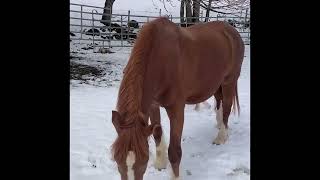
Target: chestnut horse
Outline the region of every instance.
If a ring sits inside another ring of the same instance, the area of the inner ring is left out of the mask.
[[[214,95],[217,102],[217,124],[219,128],[218,134],[212,143],[219,144],[225,143],[228,137],[228,118],[232,107],[239,112],[239,107],[237,89],[237,81],[239,76],[244,55],[244,44],[239,34],[234,27],[225,22],[212,22],[194,25],[187,28],[180,28],[166,18],[161,17],[144,25],[140,32],[132,50],[129,60],[124,72],[118,95],[117,110],[112,112],[112,122],[118,135],[112,146],[112,155],[117,164],[122,180],[142,180],[149,160],[149,154],[148,137],[153,134],[156,146],[156,157],[155,168],[160,169],[167,168],[167,154],[173,172],[172,179],[180,179],[179,169],[182,153],[181,142],[184,120],[184,110],[185,104],[194,104],[202,102]],[[160,120],[160,106],[165,108],[170,120],[170,140],[168,150],[164,140]],[[149,125],[149,117],[151,122]]]

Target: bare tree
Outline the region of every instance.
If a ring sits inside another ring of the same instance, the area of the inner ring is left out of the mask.
[[[200,7],[205,9],[205,10],[209,9],[209,11],[210,11],[223,14],[232,14],[237,11],[240,11],[244,9],[249,9],[250,4],[250,0],[193,0],[189,0],[190,4],[192,2],[192,6],[194,7],[199,5]],[[163,3],[164,7],[165,7],[166,2],[172,4],[172,1],[176,1],[175,0],[158,0]],[[188,0],[177,0],[177,1],[181,1],[181,6],[182,4],[186,5],[187,4],[182,2],[182,1],[186,1]],[[181,8],[183,7],[182,5]]]
[[[199,22],[200,10],[200,0],[193,0],[193,12],[192,16],[193,18],[193,22],[195,23]]]
[[[206,10],[206,15],[205,22],[208,22],[210,12],[212,0],[209,0]]]
[[[181,0],[180,11],[180,23],[183,24],[185,23],[184,13],[185,5],[185,1],[183,0]]]
[[[200,0],[177,0],[181,2],[180,5],[180,22],[182,26],[185,26],[185,24],[190,25],[194,22],[194,19],[196,19],[196,21],[199,21],[200,7]],[[171,6],[173,6],[172,4],[172,0],[158,0],[163,3],[163,5],[164,9],[168,12],[166,8],[166,2],[170,3]],[[196,6],[193,5],[196,4],[192,1],[196,1],[198,2]],[[193,17],[197,17],[198,18],[193,18]]]
[[[201,7],[206,9],[207,10],[206,17],[210,16],[208,10],[214,12],[222,14],[233,14],[238,11],[239,12],[243,10],[244,9],[248,9],[250,4],[250,0],[201,0],[200,3],[200,5]]]
[[[199,22],[200,6],[200,0],[181,0],[180,13],[180,22],[182,25],[183,26],[187,25],[187,26],[191,25],[195,22]]]
[[[112,7],[115,0],[105,0],[104,10],[103,13],[102,18],[100,22],[105,25],[108,26],[109,26],[111,21]]]
[[[192,15],[192,11],[191,0],[185,0],[186,16],[185,14],[187,24],[191,24],[192,22],[192,18],[189,17],[194,17]]]
[[[206,15],[205,22],[207,22],[209,18],[210,14],[210,12],[214,12],[222,14],[233,14],[237,12],[240,12],[245,9],[248,9],[250,4],[250,0],[179,0],[177,1],[181,1],[180,8],[180,20],[181,24],[185,23],[190,24],[195,23],[199,21],[200,9],[201,8],[205,9],[206,11]],[[160,0],[158,1],[162,2],[166,10],[165,2],[169,2],[171,5],[172,0]],[[188,17],[193,17],[191,18],[186,18]]]

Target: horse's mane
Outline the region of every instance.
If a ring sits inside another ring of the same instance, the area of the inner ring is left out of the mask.
[[[141,158],[148,155],[148,149],[145,148],[145,143],[149,143],[142,140],[145,135],[142,129],[145,124],[144,120],[144,116],[141,112],[142,101],[143,85],[149,53],[151,52],[152,48],[152,44],[154,37],[156,28],[155,23],[158,21],[156,20],[145,24],[139,33],[131,53],[129,60],[125,69],[122,81],[120,87],[118,95],[117,109],[118,113],[122,116],[122,122],[120,123],[122,127],[126,128],[126,132],[118,135],[118,137],[112,146],[112,151],[114,159],[120,161],[125,159],[129,151],[134,151],[137,159]],[[158,20],[163,21],[163,18],[159,18]]]

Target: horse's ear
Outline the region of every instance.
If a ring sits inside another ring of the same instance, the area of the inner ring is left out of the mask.
[[[121,130],[120,127],[120,122],[121,118],[120,114],[116,111],[112,111],[112,122],[119,136]]]
[[[160,130],[159,129],[161,130],[161,126],[159,124],[151,125],[153,124],[149,125],[148,125],[145,130],[145,134],[148,136],[152,135],[151,134],[156,132]]]

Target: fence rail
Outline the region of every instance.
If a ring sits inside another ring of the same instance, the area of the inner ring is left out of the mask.
[[[111,20],[102,20],[103,10],[108,8],[79,4],[70,3],[70,34],[73,33],[70,37],[70,41],[77,41],[77,43],[85,43],[90,44],[93,48],[100,47],[104,48],[107,47],[132,47],[132,46],[137,34],[143,25],[143,24],[148,22],[161,16],[161,9],[159,12],[159,16],[149,16],[132,14],[129,10],[127,14],[111,14]],[[246,44],[250,44],[250,16],[246,13],[243,17],[239,16],[225,15],[217,14],[217,16],[205,17],[199,17],[199,22],[188,22],[180,23],[181,17],[176,17],[168,16],[169,19],[177,25],[185,27],[198,23],[202,23],[206,20],[209,22],[218,20],[223,21],[227,21],[237,29]],[[186,21],[190,19],[194,19],[196,17],[182,18]]]

